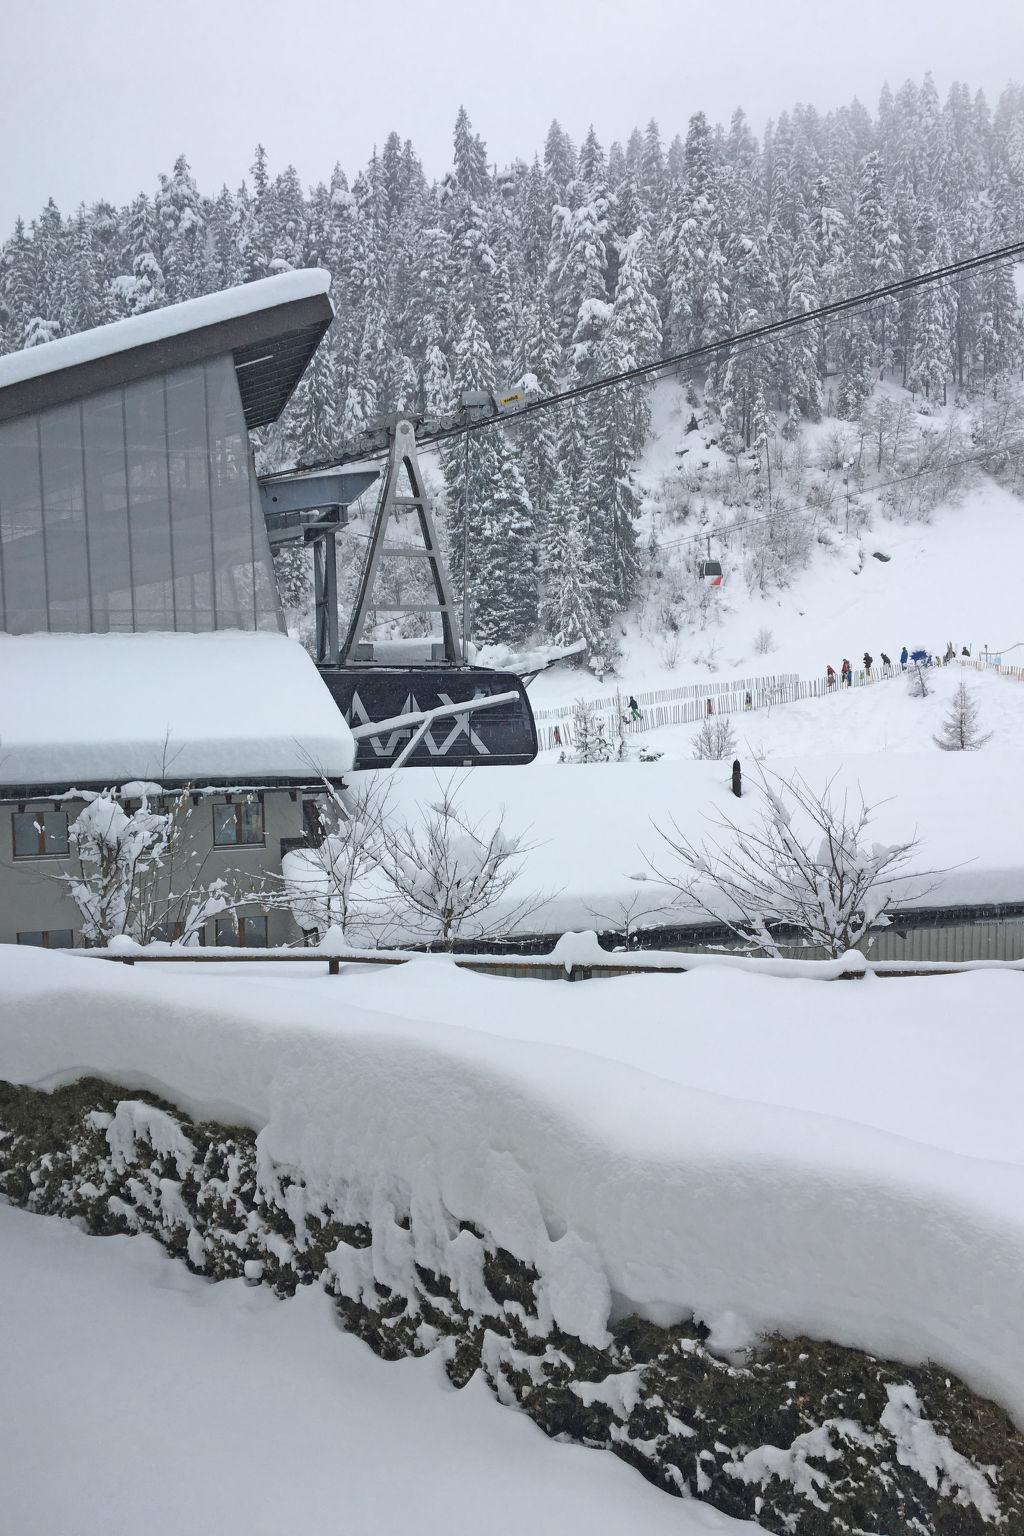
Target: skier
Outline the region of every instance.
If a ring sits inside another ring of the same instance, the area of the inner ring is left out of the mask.
[[[849,687],[852,686],[852,670],[850,662],[846,657],[842,659],[840,676],[841,674],[842,683]]]
[[[971,654],[969,647],[965,644],[961,652],[961,657],[969,658]]]
[[[635,697],[630,695],[628,699],[629,719],[631,723],[641,723],[641,712],[637,701]]]
[[[826,682],[828,690],[836,687],[836,674],[832,664],[827,664],[826,673]]]
[[[883,665],[884,676],[891,676],[892,670],[892,664],[891,660],[887,654],[883,652],[881,654],[881,661]]]
[[[873,658],[866,650],[863,656],[863,663],[865,671],[868,675],[868,679],[870,682],[870,675],[873,662]]]
[[[904,645],[900,654],[900,662],[902,670],[906,670],[908,659],[908,648]]]
[[[944,664],[947,664],[955,658],[955,650],[951,640],[947,642],[947,647],[943,657]]]
[[[562,739],[559,725],[555,724],[553,732],[553,745],[557,747],[562,747]]]

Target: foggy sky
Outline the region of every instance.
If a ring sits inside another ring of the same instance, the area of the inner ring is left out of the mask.
[[[768,118],[802,100],[824,111],[858,96],[874,112],[880,86],[933,71],[941,97],[955,78],[986,91],[992,104],[1024,55],[1024,0],[749,0],[376,0],[27,0],[0,0],[0,239],[18,216],[33,217],[51,194],[64,212],[104,196],[119,205],[145,190],[185,152],[203,192],[239,185],[259,140],[268,147],[273,172],[293,162],[305,183],[328,178],[335,160],[352,176],[392,128],[415,143],[429,177],[450,164],[451,128],[461,102],[498,164],[540,151],[548,124],[556,115],[578,144],[592,121],[604,146],[655,116],[666,144],[696,109],[724,122],[740,104],[759,133]]]

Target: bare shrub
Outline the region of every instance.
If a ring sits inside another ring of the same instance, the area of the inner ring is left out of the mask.
[[[730,721],[727,717],[710,717],[705,719],[699,731],[694,738],[693,757],[698,760],[711,760],[720,761],[735,755],[737,748]]]
[[[78,874],[61,873],[56,878],[66,886],[82,917],[81,937],[87,945],[104,945],[124,935],[144,944],[160,938],[184,944],[196,943],[207,919],[234,909],[241,900],[229,893],[225,880],[218,878],[205,884],[191,835],[192,808],[189,793],[176,794],[167,809],[160,809],[158,789],[143,791],[138,807],[129,812],[112,789],[92,796],[69,828],[68,836],[79,862]]]
[[[753,954],[780,956],[784,931],[836,958],[868,941],[871,930],[890,925],[889,911],[901,896],[918,898],[933,889],[935,871],[914,871],[909,867],[920,842],[917,836],[889,845],[880,845],[867,837],[876,808],[834,798],[832,779],[818,795],[798,775],[787,781],[762,771],[759,789],[763,803],[757,824],[741,827],[724,815],[712,824],[731,836],[726,843],[713,838],[695,846],[673,823],[672,833],[657,829],[676,866],[665,869],[650,861],[653,872],[716,922],[725,924]]]
[[[482,938],[508,935],[545,903],[546,897],[532,892],[516,895],[512,891],[532,846],[523,834],[508,836],[501,813],[488,830],[481,821],[470,821],[458,803],[458,784],[452,780],[443,788],[439,799],[430,804],[421,820],[381,824],[380,874],[398,907],[396,918],[405,934],[451,949],[460,937]]]
[[[760,655],[767,655],[775,650],[775,642],[773,632],[769,627],[761,626],[754,637],[754,651]]]

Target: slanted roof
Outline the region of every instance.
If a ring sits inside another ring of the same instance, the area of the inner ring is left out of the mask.
[[[171,633],[0,636],[0,797],[29,798],[17,791],[39,790],[43,797],[73,788],[101,788],[141,780],[168,785],[316,783],[321,773],[336,778],[350,769],[355,755],[350,731],[311,659],[297,642],[276,634],[223,631],[203,634]]]
[[[332,320],[333,311],[328,294],[331,274],[321,269],[305,269],[285,273],[151,311],[0,358],[0,422],[93,393],[227,353],[233,356],[248,429],[276,421]]]

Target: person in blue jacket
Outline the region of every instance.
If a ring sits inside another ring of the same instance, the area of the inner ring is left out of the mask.
[[[908,661],[908,648],[904,645],[900,654],[900,662],[901,666],[905,671]]]

